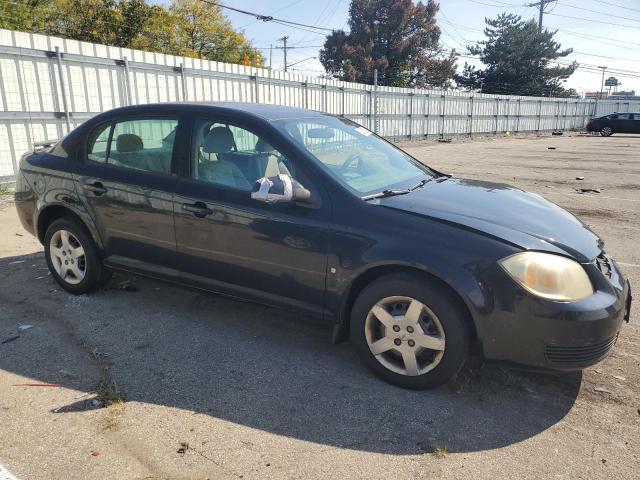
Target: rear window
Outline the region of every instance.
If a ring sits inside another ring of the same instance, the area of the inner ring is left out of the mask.
[[[94,162],[105,163],[125,168],[165,174],[171,174],[171,163],[178,119],[149,119],[129,120],[102,125],[98,127],[90,134],[87,147],[87,159]]]
[[[98,127],[90,134],[88,143],[87,156],[89,160],[102,163],[106,162],[107,151],[109,136],[111,129],[111,124],[109,123]]]

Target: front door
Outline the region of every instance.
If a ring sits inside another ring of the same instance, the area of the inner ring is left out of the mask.
[[[189,167],[179,184],[174,206],[179,267],[184,280],[207,289],[268,303],[292,306],[312,314],[322,314],[325,292],[327,232],[330,204],[320,201],[307,207],[290,204],[268,204],[252,199],[250,192],[257,178],[289,172],[320,199],[320,193],[304,174],[301,167],[291,162],[250,130],[210,118],[194,120]]]
[[[106,257],[105,262],[135,270],[156,273],[160,276],[175,276],[174,264],[176,251],[173,218],[173,195],[178,180],[172,166],[174,140],[179,123],[177,117],[118,119],[99,126],[89,135],[77,178],[77,189],[84,204],[94,219],[104,244]]]

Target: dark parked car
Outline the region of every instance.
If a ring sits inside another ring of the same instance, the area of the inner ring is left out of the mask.
[[[485,357],[560,369],[579,369],[600,361],[611,351],[631,304],[630,286],[604,249],[602,240],[574,216],[539,196],[507,185],[454,178],[429,168],[366,129],[346,119],[300,109],[248,104],[162,104],[123,108],[103,113],[84,123],[52,148],[22,156],[16,191],[16,205],[23,225],[41,240],[53,278],[67,291],[77,294],[92,292],[107,281],[112,270],[123,270],[273,306],[283,306],[333,322],[336,341],[349,335],[365,365],[388,382],[411,388],[430,388],[446,382],[462,367],[471,344],[479,345]]]
[[[603,136],[609,136],[615,133],[635,133],[640,134],[640,113],[613,113],[611,114],[590,119],[586,127],[588,132],[598,132]]]

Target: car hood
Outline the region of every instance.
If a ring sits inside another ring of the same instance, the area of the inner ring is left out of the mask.
[[[539,250],[568,254],[581,262],[591,261],[599,254],[603,246],[603,241],[582,222],[564,209],[536,194],[530,193],[505,184],[453,178],[447,178],[442,180],[438,179],[408,194],[379,199],[379,205],[474,230],[483,234],[495,237],[528,250]]]

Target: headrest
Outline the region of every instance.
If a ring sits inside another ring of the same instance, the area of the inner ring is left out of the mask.
[[[140,151],[144,148],[142,139],[138,136],[134,134],[121,134],[117,136],[116,145],[116,149],[121,153],[125,153],[136,152]]]
[[[262,138],[259,138],[255,145],[255,150],[259,152],[265,153],[266,152],[271,152],[275,150],[271,145]]]
[[[217,154],[230,152],[233,148],[235,144],[232,132],[226,127],[215,127],[209,131],[209,132],[205,138],[203,146],[203,152],[209,154],[213,153]]]

